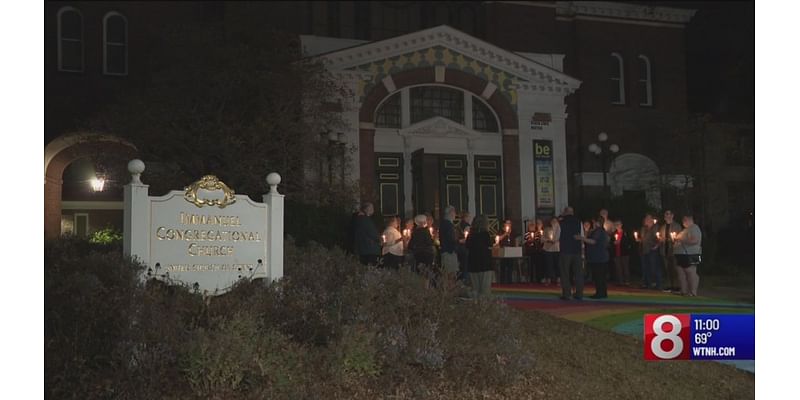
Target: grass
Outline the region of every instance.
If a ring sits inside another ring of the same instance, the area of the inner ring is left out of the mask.
[[[534,372],[518,384],[501,393],[482,393],[473,395],[488,395],[492,398],[523,399],[578,399],[585,398],[608,399],[752,399],[755,395],[755,376],[731,366],[709,361],[698,362],[692,361],[653,362],[643,360],[643,343],[638,339],[555,317],[541,312],[516,310],[524,322],[523,327],[533,334],[534,340],[529,344],[538,358]],[[463,392],[447,398],[467,398]]]

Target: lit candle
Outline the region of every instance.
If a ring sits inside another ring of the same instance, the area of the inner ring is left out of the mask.
[[[429,227],[429,231],[432,237],[434,235],[434,231],[433,227]]]
[[[410,230],[408,229],[404,229],[403,234],[406,237],[410,237]]]
[[[660,232],[657,232],[656,236],[658,237],[656,238],[660,240],[661,239],[661,235]]]
[[[496,236],[495,244],[498,245],[499,245],[500,241],[500,237],[501,236],[497,235]]]
[[[510,232],[511,227],[510,225],[506,225],[505,224],[504,229],[506,233]]]
[[[468,239],[467,238],[469,234],[469,227],[467,227],[466,229],[465,227],[464,234],[464,239]]]
[[[653,219],[653,224],[656,225],[658,221],[657,219]]]
[[[676,232],[671,232],[671,237],[673,241],[676,239]]]
[[[386,242],[386,236],[384,235],[382,235],[382,243],[385,244]]]
[[[543,236],[543,230],[541,230],[539,231],[540,237]]]
[[[614,237],[615,241],[619,241],[619,233],[615,233]]]
[[[637,240],[639,240],[639,236],[638,231],[636,232],[634,232],[635,240],[639,241]]]

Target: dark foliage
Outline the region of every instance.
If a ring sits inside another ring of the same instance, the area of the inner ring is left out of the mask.
[[[533,369],[533,355],[526,345],[531,338],[507,307],[491,300],[475,302],[458,300],[455,289],[427,289],[427,280],[410,272],[366,269],[338,249],[330,250],[312,242],[299,248],[289,241],[286,247],[286,277],[278,283],[242,282],[226,295],[206,298],[185,288],[169,286],[156,282],[140,283],[138,277],[142,267],[112,250],[99,251],[93,246],[77,240],[64,240],[45,243],[46,333],[46,389],[48,398],[69,399],[121,398],[126,399],[374,398],[399,393],[418,398],[434,396],[444,390],[492,390],[510,385]]]

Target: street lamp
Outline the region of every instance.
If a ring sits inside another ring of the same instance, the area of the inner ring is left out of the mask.
[[[605,203],[608,199],[607,174],[606,172],[607,166],[607,153],[618,153],[620,149],[617,144],[608,144],[608,134],[604,132],[599,133],[597,138],[600,144],[593,143],[588,146],[588,150],[596,156],[600,157],[602,165],[603,183],[603,197]]]

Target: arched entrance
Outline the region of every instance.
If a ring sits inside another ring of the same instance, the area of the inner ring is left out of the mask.
[[[45,239],[57,238],[61,235],[63,179],[65,170],[74,162],[81,159],[100,160],[105,164],[118,162],[122,163],[136,156],[136,147],[120,138],[108,135],[86,134],[71,134],[62,136],[52,141],[45,146],[45,186],[44,195],[45,204],[44,225]]]
[[[614,159],[609,169],[609,178],[611,191],[614,196],[623,196],[627,194],[631,194],[640,193],[646,200],[649,205],[656,208],[661,208],[660,172],[656,163],[648,157],[637,153],[627,153],[619,156]]]
[[[386,196],[393,195],[400,199],[391,208],[401,215],[408,209],[415,213],[430,211],[437,217],[446,203],[476,213],[489,214],[497,218],[511,218],[518,222],[521,216],[520,185],[520,158],[517,114],[514,107],[486,80],[459,70],[438,66],[412,69],[393,74],[383,79],[384,84],[374,87],[365,97],[360,110],[359,151],[362,197],[375,201],[382,208]],[[464,114],[455,119],[450,115],[434,114],[424,119],[413,117],[414,91],[429,89],[440,92],[431,99],[421,99],[420,104],[449,92],[463,93]],[[381,128],[382,119],[378,114],[388,102],[397,103],[403,122],[394,129]],[[491,116],[491,122],[487,124],[486,119],[473,119],[473,112]],[[376,130],[381,132],[376,143]]]

